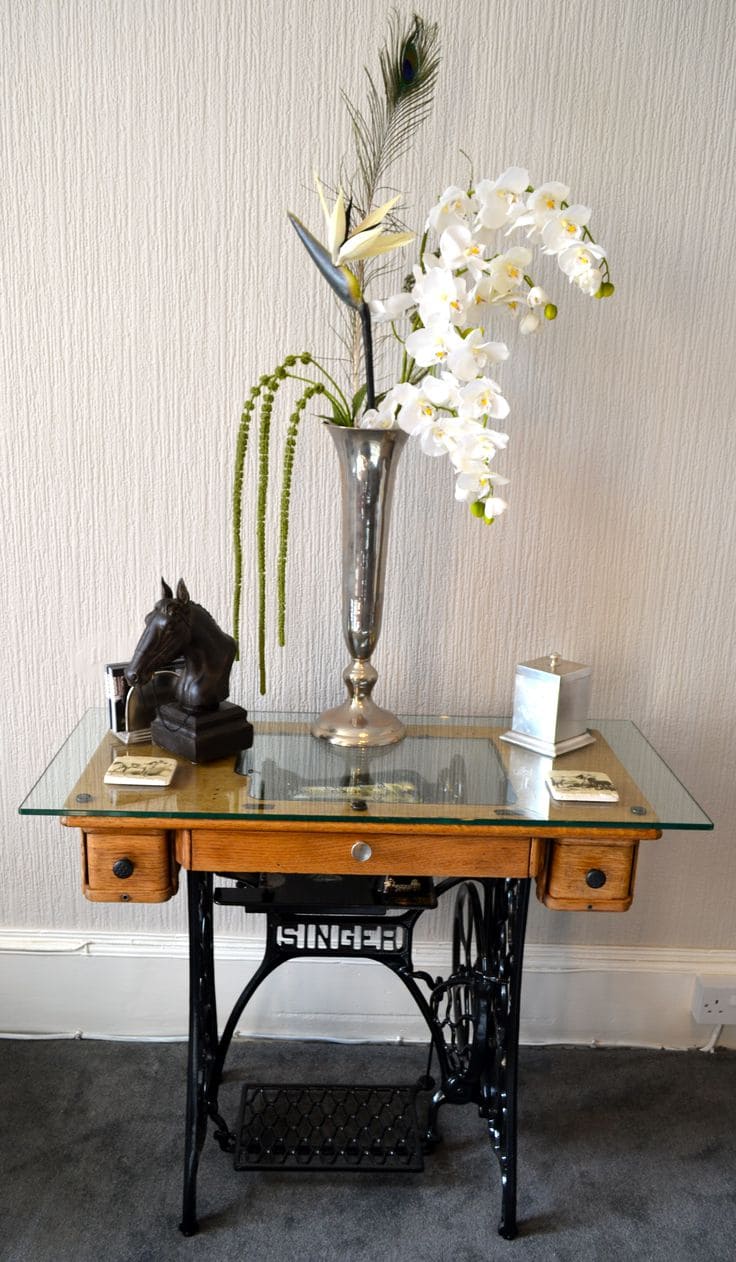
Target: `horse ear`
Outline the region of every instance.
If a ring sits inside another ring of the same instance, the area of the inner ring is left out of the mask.
[[[189,602],[190,598],[188,591],[184,583],[183,579],[180,579],[177,586],[176,597],[177,600],[185,604]]]
[[[161,579],[162,591],[162,598],[172,599],[173,594],[171,589],[162,577]]]

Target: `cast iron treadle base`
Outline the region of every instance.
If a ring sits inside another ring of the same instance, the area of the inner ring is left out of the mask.
[[[237,1170],[277,1169],[286,1171],[325,1170],[380,1172],[418,1172],[424,1169],[422,1147],[416,1111],[417,1087],[294,1085],[259,1085],[243,1087],[236,1136],[234,1165]]]

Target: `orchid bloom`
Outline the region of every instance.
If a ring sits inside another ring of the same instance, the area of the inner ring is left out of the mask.
[[[425,418],[418,423],[413,432],[418,439],[421,448],[424,454],[436,458],[446,455],[450,455],[462,440],[465,429],[465,422],[450,413],[445,413]]]
[[[582,238],[583,230],[591,215],[590,209],[580,205],[574,205],[558,211],[551,215],[544,226],[542,233],[542,237],[544,244],[544,252],[548,254],[560,254],[568,245],[573,244]]]
[[[448,227],[466,223],[478,211],[478,204],[476,199],[458,186],[451,186],[446,189],[428,215],[426,226],[439,235]]]
[[[327,227],[327,247],[321,245],[290,215],[314,260],[339,295],[369,322],[394,324],[409,312],[411,325],[405,338],[394,327],[393,334],[403,346],[402,379],[352,423],[368,428],[387,429],[399,428],[415,438],[424,453],[433,457],[447,455],[455,473],[455,497],[469,504],[473,515],[491,521],[505,511],[508,504],[496,493],[509,479],[490,470],[497,454],[508,446],[509,434],[491,427],[508,416],[511,409],[497,382],[487,375],[491,365],[504,361],[510,352],[504,343],[488,340],[491,313],[500,306],[519,318],[519,332],[528,335],[556,317],[557,307],[528,274],[533,255],[526,244],[498,252],[499,230],[526,229],[528,242],[541,245],[544,254],[555,256],[562,272],[585,293],[607,298],[613,292],[603,248],[594,244],[587,229],[591,211],[583,205],[568,205],[569,187],[559,182],[548,182],[531,191],[527,169],[510,167],[494,181],[481,180],[474,191],[451,184],[429,211],[420,259],[401,291],[367,303],[361,291],[360,270],[347,265],[391,251],[413,239],[410,233],[385,231],[385,220],[400,198],[392,197],[348,232],[349,211],[341,188],[331,208],[318,181],[317,186]],[[358,289],[343,291],[330,272]]]
[[[430,268],[423,274],[419,268],[415,268],[415,282],[412,293],[416,300],[420,317],[425,326],[439,320],[444,320],[456,325],[465,325],[466,281],[461,277],[457,276],[449,269],[440,266]]]
[[[533,286],[529,291],[526,299],[529,310],[523,316],[520,321],[519,328],[520,333],[525,335],[535,332],[541,327],[542,321],[540,313],[549,304],[549,299],[545,290],[539,286]]]
[[[484,180],[480,181],[475,192],[480,204],[477,219],[478,227],[488,229],[498,229],[504,226],[510,219],[514,219],[522,207],[521,198],[529,183],[528,170],[511,166],[496,181]]]
[[[527,248],[518,246],[493,258],[488,265],[488,274],[491,281],[492,290],[501,295],[506,294],[519,287],[523,282],[525,270],[532,258],[532,252]]]
[[[321,204],[327,227],[328,245],[333,264],[340,266],[347,263],[375,257],[409,243],[414,239],[414,233],[400,232],[385,233],[382,228],[383,220],[401,198],[396,196],[371,212],[348,233],[344,196],[340,187],[334,207],[330,211],[320,181],[315,177]]]
[[[384,405],[389,402],[398,408],[398,425],[412,436],[434,422],[437,414],[437,408],[451,405],[453,394],[457,386],[456,381],[448,374],[443,374],[441,379],[428,374],[417,386],[406,382],[395,386],[387,395],[384,401]]]
[[[420,367],[431,367],[436,364],[447,365],[451,353],[462,350],[464,341],[452,325],[437,320],[426,327],[414,331],[407,337],[405,345],[407,351]]]
[[[488,364],[501,362],[509,356],[508,348],[504,343],[483,341],[485,335],[483,329],[476,328],[464,338],[458,337],[457,343],[450,347],[448,357],[448,367],[457,377],[466,382],[471,381],[484,371]]]
[[[478,475],[471,473],[460,473],[457,477],[455,487],[455,500],[468,503],[479,502],[483,504],[486,518],[491,520],[505,511],[508,506],[507,502],[493,494],[496,485],[502,486],[509,484],[507,479],[495,473],[491,476],[490,472]]]
[[[559,254],[558,260],[561,270],[567,275],[570,282],[576,283],[583,292],[590,295],[597,293],[601,286],[603,278],[599,265],[605,256],[605,251],[599,246],[589,243],[581,244],[568,247]]]
[[[459,392],[458,413],[464,418],[476,420],[486,416],[496,419],[504,419],[509,415],[510,406],[501,393],[499,385],[488,377],[480,377],[463,384]],[[507,445],[502,442],[494,445]],[[505,436],[507,443],[509,436]]]
[[[406,293],[402,292],[388,297],[383,300],[371,300],[368,305],[374,322],[379,323],[386,323],[395,321],[416,304],[416,299],[413,293]]]
[[[514,227],[529,226],[528,238],[535,240],[541,240],[543,228],[550,217],[562,209],[562,203],[568,200],[570,191],[568,186],[558,182],[548,182],[538,187],[527,198],[525,209],[514,221]]]
[[[396,413],[398,406],[398,399],[391,397],[391,391],[376,408],[366,409],[358,421],[358,428],[390,429],[396,428]]]
[[[487,265],[483,255],[483,245],[467,225],[459,224],[446,229],[440,236],[440,254],[443,265],[453,271],[467,268],[476,279],[486,270]]]

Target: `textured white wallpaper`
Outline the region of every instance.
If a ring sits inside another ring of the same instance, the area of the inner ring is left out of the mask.
[[[532,912],[531,940],[735,947],[736,855],[732,844],[733,788],[736,315],[732,231],[734,203],[735,27],[730,0],[497,0],[425,0],[421,11],[442,23],[444,55],[435,119],[396,178],[418,210],[467,170],[461,147],[474,157],[476,172],[493,176],[513,161],[528,165],[534,181],[561,177],[589,205],[612,262],[618,292],[613,302],[590,303],[556,280],[561,316],[538,340],[518,341],[500,376],[511,405],[510,512],[488,531],[453,504],[449,468],[408,449],[399,476],[379,666],[381,700],[402,711],[500,713],[510,706],[515,663],[554,648],[594,666],[593,714],[634,719],[716,820],[715,835],[673,835],[644,849],[634,909],[614,918]],[[18,818],[15,807],[83,709],[102,700],[101,665],[131,652],[160,579],[184,576],[193,595],[228,626],[231,594],[230,487],[234,434],[247,386],[291,349],[339,354],[328,296],[285,221],[286,207],[318,223],[311,169],[332,175],[349,140],[339,87],[359,96],[361,68],[377,45],[391,6],[383,0],[13,0],[0,7],[0,214],[2,467],[4,478],[4,585],[0,610],[3,810],[2,924],[165,931],[183,926],[183,900],[155,909],[84,904],[79,893],[75,839],[52,820]],[[295,498],[288,649],[271,653],[268,708],[319,708],[339,698],[345,655],[339,627],[337,471],[317,422],[305,425]],[[255,707],[254,549],[247,552],[245,658],[234,679],[234,698]]]

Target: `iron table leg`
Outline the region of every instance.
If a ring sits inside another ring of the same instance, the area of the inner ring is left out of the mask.
[[[199,1160],[207,1131],[208,1111],[207,1103],[209,1079],[217,1048],[217,1028],[212,917],[212,874],[189,871],[187,875],[189,938],[189,1031],[183,1205],[180,1231],[187,1237],[198,1232],[196,1209],[196,1183]]]
[[[446,980],[439,979],[432,992],[428,1024],[439,1055],[441,1081],[431,1100],[425,1142],[429,1150],[440,1140],[437,1118],[443,1104],[475,1102],[487,1122],[490,1139],[501,1170],[502,1202],[499,1235],[512,1240],[517,1234],[516,1203],[517,1134],[517,1076],[520,999],[524,942],[530,881],[496,878],[462,883],[457,901],[453,935],[452,971]]]
[[[503,1238],[511,1240],[517,1236],[517,1079],[520,1007],[523,955],[530,882],[526,880],[504,880],[486,888],[485,914],[490,946],[490,973],[496,978],[491,1005],[489,1064],[491,1081],[482,1093],[490,1107],[480,1109],[488,1119],[489,1135],[500,1166],[502,1186],[502,1208],[498,1231]]]

